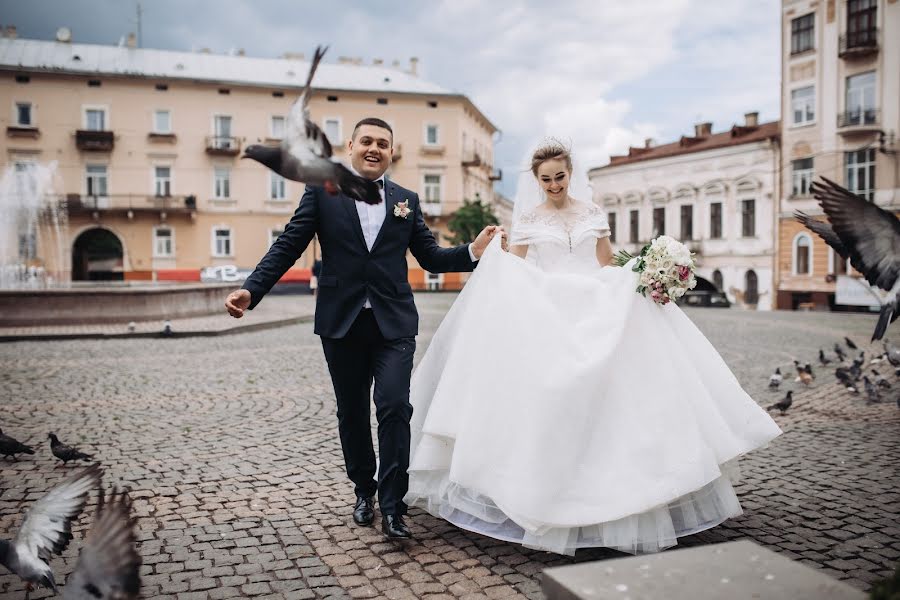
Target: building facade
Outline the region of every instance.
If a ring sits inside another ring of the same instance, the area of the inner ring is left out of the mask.
[[[900,128],[900,6],[897,0],[782,0],[782,130],[781,195],[778,208],[777,307],[831,309],[838,304],[835,295],[837,278],[853,270],[822,241],[793,218],[797,209],[820,217],[822,213],[808,188],[814,177],[824,176],[892,211],[900,209],[897,133]]]
[[[778,122],[759,124],[757,113],[747,113],[744,124],[714,134],[710,122],[696,125],[694,135],[681,137],[678,142],[656,145],[649,139],[643,148],[630,147],[628,155],[611,157],[610,164],[588,171],[595,203],[606,209],[611,229],[613,246],[635,253],[656,235],[667,234],[685,243],[695,255],[698,275],[726,294],[732,303],[747,308],[767,310],[773,307],[775,207],[778,183],[777,170],[780,159]]]
[[[0,123],[5,129],[1,151],[6,168],[24,168],[28,163],[56,164],[55,189],[66,196],[71,250],[71,279],[199,280],[202,273],[242,272],[253,268],[289,220],[303,191],[303,184],[287,181],[254,162],[239,160],[243,148],[252,143],[277,144],[284,133],[286,116],[308,74],[309,62],[296,54],[277,59],[134,48],[133,41],[117,47],[19,39],[8,29],[0,43],[0,106]],[[357,120],[371,116],[382,118],[394,128],[394,157],[388,176],[421,196],[427,223],[441,243],[447,244],[447,220],[466,198],[493,199],[493,145],[497,129],[469,99],[418,77],[415,58],[406,67],[345,58],[319,66],[310,105],[311,116],[327,134],[339,159],[347,160],[347,143]],[[423,271],[410,255],[410,281],[416,288],[459,288],[462,275],[433,276]],[[283,280],[306,281],[320,250],[314,241]]]

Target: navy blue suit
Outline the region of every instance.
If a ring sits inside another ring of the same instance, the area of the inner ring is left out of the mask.
[[[419,321],[408,279],[406,253],[409,249],[422,267],[432,273],[473,271],[474,266],[467,245],[441,249],[425,223],[417,194],[385,179],[386,217],[370,252],[367,247],[354,200],[344,196],[331,196],[320,187],[308,186],[289,224],[242,286],[251,293],[251,310],[304,252],[314,235],[318,235],[322,253],[315,317],[315,333],[320,335],[336,395],[339,430],[347,472],[358,495],[373,496],[377,490],[382,514],[406,514],[406,505],[401,501],[407,490],[412,407],[409,402],[409,387]],[[375,483],[375,459],[370,426],[370,392],[374,379],[381,470]],[[407,201],[410,212],[405,219],[394,215],[396,203]],[[368,297],[372,310],[362,310]]]

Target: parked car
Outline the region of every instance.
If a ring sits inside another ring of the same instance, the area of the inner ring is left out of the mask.
[[[727,308],[731,306],[731,303],[724,292],[718,290],[714,284],[705,279],[698,277],[696,287],[692,290],[687,291],[683,297],[678,300],[678,304],[684,306],[714,307]]]

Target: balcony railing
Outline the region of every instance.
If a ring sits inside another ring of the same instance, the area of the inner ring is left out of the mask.
[[[481,165],[482,161],[481,157],[476,153],[472,152],[463,154],[461,165],[465,167],[477,167]]]
[[[877,109],[853,109],[838,114],[837,125],[839,129],[862,129],[877,128],[880,118],[880,111]]]
[[[91,195],[67,194],[66,199],[67,209],[70,214],[99,211],[120,212],[151,212],[189,213],[196,210],[196,199],[195,195],[179,196],[162,196],[130,194]]]
[[[76,130],[76,145],[80,150],[87,151],[111,151],[114,146],[114,135],[113,131],[84,130]]]
[[[36,139],[40,137],[40,132],[38,128],[33,126],[7,126],[7,136],[15,138],[27,138]]]
[[[217,155],[236,156],[240,151],[240,139],[233,136],[207,136],[206,141],[206,153],[213,155]]]
[[[422,211],[425,216],[430,216],[434,217],[441,216],[442,212],[441,207],[442,206],[440,202],[433,202],[423,201],[421,204]]]
[[[498,181],[502,180],[502,169],[497,169],[493,171],[492,171],[489,177],[490,182],[491,181]]]
[[[878,28],[871,28],[847,33],[839,37],[839,57],[843,58],[867,55],[878,52]]]

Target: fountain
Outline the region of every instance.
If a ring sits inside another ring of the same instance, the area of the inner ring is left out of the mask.
[[[55,192],[63,187],[57,184],[56,163],[15,163],[7,168],[0,179],[0,325],[9,327],[54,325],[127,323],[135,321],[166,320],[222,313],[224,297],[234,284],[212,284],[165,282],[97,281],[72,281],[72,246],[65,195]]]

